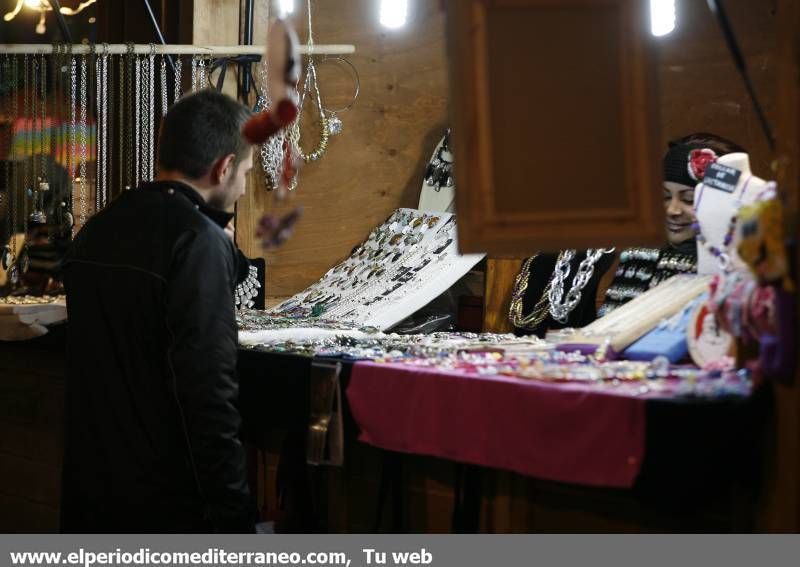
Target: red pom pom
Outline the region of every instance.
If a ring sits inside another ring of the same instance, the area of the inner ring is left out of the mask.
[[[271,137],[279,130],[293,121],[297,115],[298,110],[296,105],[292,102],[284,99],[278,103],[273,111],[268,111],[262,112],[251,117],[244,125],[242,132],[246,140],[252,144],[262,144]]]
[[[705,175],[705,172],[709,164],[716,162],[718,158],[713,150],[706,148],[690,150],[688,164],[688,172],[691,178],[697,181],[702,181]]]

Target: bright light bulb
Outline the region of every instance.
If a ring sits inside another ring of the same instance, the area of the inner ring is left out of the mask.
[[[650,0],[651,20],[651,31],[654,36],[658,37],[666,35],[673,31],[675,27],[676,17],[676,13],[675,0]]]
[[[280,17],[284,17],[293,13],[294,11],[294,0],[279,0],[279,7]]]
[[[381,0],[380,9],[380,16],[379,20],[382,25],[388,28],[395,29],[399,28],[405,25],[407,18],[407,12],[408,4],[407,0]]]
[[[25,5],[29,8],[33,9],[37,9],[37,10],[42,8],[42,0],[25,0]]]

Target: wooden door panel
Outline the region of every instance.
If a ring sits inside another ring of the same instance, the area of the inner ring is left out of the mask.
[[[464,0],[448,2],[447,23],[458,206],[461,250],[506,254],[526,254],[539,249],[583,248],[601,245],[657,244],[663,237],[663,221],[659,206],[658,134],[654,109],[654,73],[651,66],[647,2],[637,0]]]

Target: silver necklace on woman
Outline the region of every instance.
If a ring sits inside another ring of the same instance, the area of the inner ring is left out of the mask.
[[[550,305],[550,315],[557,321],[565,323],[569,315],[579,303],[583,290],[593,276],[595,265],[604,254],[613,252],[614,248],[609,249],[587,249],[586,258],[580,263],[571,287],[564,300],[564,284],[571,268],[571,261],[574,257],[576,251],[572,249],[566,250],[559,256],[554,270],[552,282],[548,294]]]

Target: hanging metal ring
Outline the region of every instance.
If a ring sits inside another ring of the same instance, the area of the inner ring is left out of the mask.
[[[352,108],[354,105],[360,93],[360,77],[355,65],[346,58],[342,56],[325,56],[320,60],[319,64],[336,60],[348,66],[351,70],[353,75],[355,88],[352,100],[342,108],[336,109],[323,108],[324,111],[334,114],[344,112]]]

